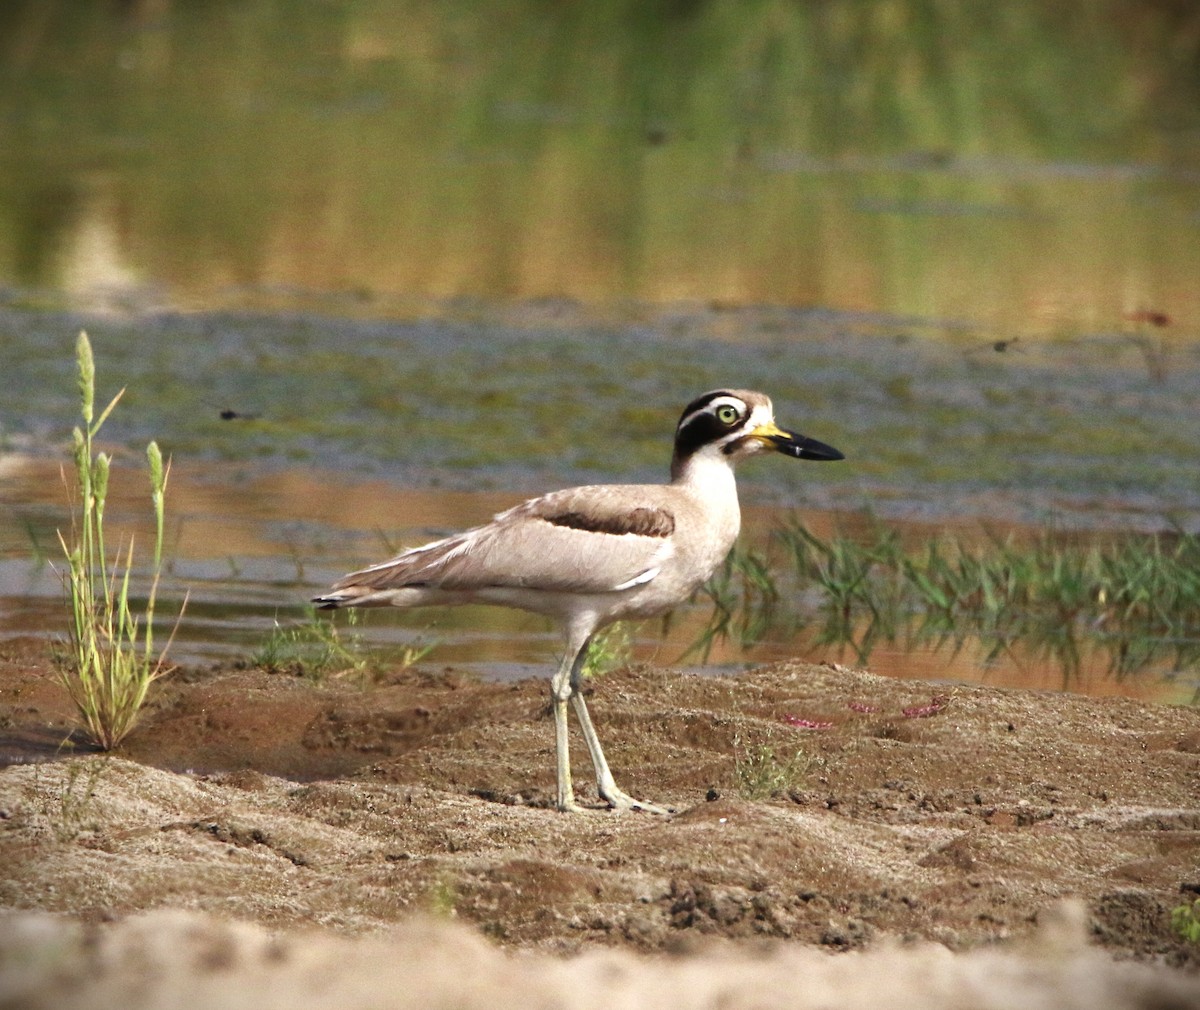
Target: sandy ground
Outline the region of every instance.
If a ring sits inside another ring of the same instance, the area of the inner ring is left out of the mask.
[[[159,686],[142,726],[115,757],[61,747],[72,717],[40,646],[8,642],[0,659],[0,843],[0,1007],[330,1006],[642,1006],[1200,1007],[1200,949],[1172,933],[1169,910],[1200,895],[1200,710],[1121,700],[897,681],[842,667],[781,664],[731,678],[687,676],[652,666],[610,673],[595,684],[590,703],[619,782],[631,793],[676,808],[672,818],[594,810],[574,817],[553,812],[552,726],[545,680],[488,685],[437,668],[393,673],[366,687],[350,677],[319,684],[253,669],[183,670]],[[575,741],[576,782],[590,782],[583,742]]]

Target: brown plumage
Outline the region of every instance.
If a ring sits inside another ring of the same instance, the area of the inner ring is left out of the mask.
[[[666,509],[640,507],[623,514],[598,516],[576,511],[545,515],[540,517],[551,524],[591,532],[619,535],[628,534],[653,537],[668,537],[675,531],[674,515]]]

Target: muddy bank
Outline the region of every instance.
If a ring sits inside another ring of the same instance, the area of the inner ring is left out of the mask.
[[[595,810],[574,818],[553,812],[553,736],[545,681],[490,685],[443,670],[401,672],[367,687],[347,679],[318,684],[252,669],[183,671],[161,686],[141,728],[117,757],[76,753],[41,764],[13,763],[0,774],[0,907],[59,916],[11,921],[2,948],[7,975],[30,935],[41,936],[73,966],[57,979],[110,955],[117,979],[143,933],[177,935],[182,967],[149,952],[141,968],[173,979],[213,943],[257,979],[276,971],[261,952],[280,942],[304,961],[371,964],[386,957],[397,926],[452,960],[480,950],[492,978],[524,986],[521,973],[540,963],[551,1004],[560,978],[592,978],[615,948],[671,957],[679,977],[717,967],[694,948],[717,943],[735,974],[763,958],[764,978],[799,973],[827,978],[842,1004],[854,1006],[856,972],[815,952],[866,951],[880,972],[951,978],[949,993],[977,971],[1004,973],[1004,992],[1026,992],[1017,975],[1046,992],[1081,994],[1072,973],[1111,980],[1111,1000],[1135,976],[1200,994],[1198,951],[1170,931],[1170,909],[1200,894],[1200,711],[1124,700],[895,681],[840,667],[782,664],[731,678],[685,676],[652,666],[611,673],[594,685],[590,703],[620,783],[633,794],[677,808],[672,819]],[[46,757],[68,732],[69,714],[43,656],[13,645],[0,660],[0,746],[8,761]],[[1032,956],[1027,946],[1061,899],[1074,899],[1068,957]],[[627,989],[589,989],[611,995],[610,1006],[627,1004],[647,961],[623,961]],[[516,950],[587,955],[582,962],[507,960]],[[588,782],[585,750],[574,749],[577,782]],[[414,913],[470,930],[414,925]],[[298,934],[315,926],[338,935],[319,939]],[[200,917],[142,919],[157,910]]]

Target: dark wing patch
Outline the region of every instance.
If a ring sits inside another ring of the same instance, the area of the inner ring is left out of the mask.
[[[589,515],[576,511],[568,511],[539,517],[554,525],[590,532],[618,535],[630,534],[649,537],[664,538],[672,535],[675,528],[675,521],[672,514],[662,509],[640,507],[620,514]]]

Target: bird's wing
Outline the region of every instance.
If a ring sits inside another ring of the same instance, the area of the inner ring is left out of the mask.
[[[426,586],[451,590],[473,590],[495,587],[519,587],[562,592],[612,592],[652,581],[673,551],[674,515],[660,503],[631,504],[630,488],[592,486],[557,492],[531,500],[496,516],[490,524],[404,552],[391,560],[344,577],[333,588],[360,587],[383,590],[411,586]]]

